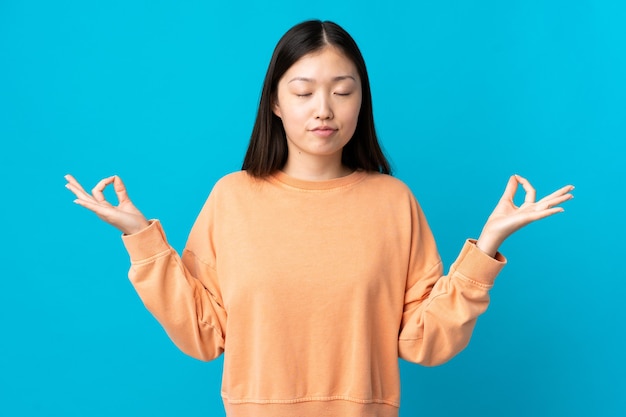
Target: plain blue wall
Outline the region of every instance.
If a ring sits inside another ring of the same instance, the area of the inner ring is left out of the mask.
[[[62,176],[69,172],[90,187],[101,177],[116,173],[124,178],[136,204],[149,216],[161,218],[173,247],[182,249],[191,224],[216,179],[239,167],[246,147],[266,66],[277,39],[292,25],[308,18],[333,19],[350,31],[362,48],[371,74],[377,128],[398,176],[409,184],[424,207],[447,265],[452,262],[466,237],[477,236],[511,173],[527,175],[541,195],[569,182],[577,185],[575,200],[566,204],[566,212],[520,231],[502,246],[510,263],[498,279],[489,311],[481,318],[469,347],[446,365],[429,369],[402,362],[403,394],[402,416],[626,416],[624,311],[625,275],[621,267],[623,257],[626,118],[626,8],[623,1],[390,1],[366,7],[363,1],[270,2],[64,1],[20,1],[0,0],[0,145],[2,264],[0,283],[0,414],[51,416],[223,415],[219,392],[221,361],[205,364],[180,354],[141,303],[126,278],[128,260],[117,231],[73,203]]]

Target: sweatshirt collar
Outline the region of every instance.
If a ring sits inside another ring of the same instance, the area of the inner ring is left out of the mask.
[[[367,171],[357,170],[348,175],[334,179],[315,181],[298,179],[290,176],[281,171],[277,171],[269,177],[270,181],[293,188],[312,191],[318,191],[331,190],[348,186],[361,181],[367,176]]]

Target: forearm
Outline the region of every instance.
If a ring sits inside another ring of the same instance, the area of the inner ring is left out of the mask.
[[[470,340],[477,317],[485,311],[489,303],[489,292],[497,275],[506,262],[505,258],[498,254],[493,258],[482,252],[472,241],[467,241],[447,276],[441,276],[442,272],[441,268],[428,272],[432,275],[424,279],[436,281],[430,292],[418,303],[406,304],[399,341],[400,356],[407,360],[429,366],[440,364],[450,359],[465,347]]]
[[[225,321],[225,313],[199,279],[187,269],[178,255],[167,243],[158,222],[135,235],[124,236],[123,239],[131,257],[131,267],[129,273],[129,278],[146,307],[160,323],[174,343],[186,354],[202,360],[213,359],[221,354],[224,342],[222,328]],[[199,272],[196,264],[195,270],[198,274],[209,273],[207,269]]]

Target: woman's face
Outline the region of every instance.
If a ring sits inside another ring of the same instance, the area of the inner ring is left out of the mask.
[[[337,164],[340,168],[342,150],[352,137],[356,129],[362,98],[361,82],[355,64],[335,47],[327,46],[321,50],[304,56],[291,66],[278,83],[277,96],[273,111],[282,121],[286,133],[288,148],[287,167],[294,164]]]

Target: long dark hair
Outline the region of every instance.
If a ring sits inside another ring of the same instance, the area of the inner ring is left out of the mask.
[[[391,174],[390,166],[379,145],[374,125],[371,92],[365,62],[359,49],[352,37],[341,26],[329,21],[311,20],[300,23],[288,30],[279,41],[274,51],[265,77],[257,115],[242,168],[255,177],[265,177],[282,168],[287,160],[288,150],[285,132],[281,120],[272,111],[276,99],[278,82],[289,68],[302,57],[330,45],[339,48],[354,64],[360,77],[362,90],[362,102],[354,135],[344,147],[342,154],[342,163],[349,168]]]

